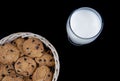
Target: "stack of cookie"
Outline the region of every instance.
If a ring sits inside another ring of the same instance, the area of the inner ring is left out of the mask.
[[[31,37],[32,38],[25,38],[19,37],[11,42],[0,45],[0,81],[52,81],[54,70],[55,65],[55,61],[53,57],[53,55],[50,49],[43,44],[39,39]]]

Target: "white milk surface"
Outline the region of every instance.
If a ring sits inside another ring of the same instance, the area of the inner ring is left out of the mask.
[[[70,25],[73,32],[78,36],[82,38],[90,38],[95,36],[96,35],[97,35],[101,28],[102,22],[100,18],[98,13],[95,11],[94,13],[94,10],[86,9],[79,9],[75,11],[71,16],[70,21]]]

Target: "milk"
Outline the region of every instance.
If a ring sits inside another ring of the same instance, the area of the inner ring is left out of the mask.
[[[87,44],[92,42],[98,37],[102,30],[103,25],[102,23],[102,19],[99,13],[95,10],[91,8],[87,7],[83,7],[78,9],[77,9],[74,11],[73,12],[69,17],[67,23],[67,25],[66,25],[68,37],[71,42],[76,45],[80,45]]]

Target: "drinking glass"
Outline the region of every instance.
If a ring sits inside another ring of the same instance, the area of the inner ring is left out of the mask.
[[[80,8],[79,8],[73,11],[70,15],[67,21],[66,27],[68,38],[71,43],[75,45],[81,45],[88,44],[94,41],[100,34],[103,28],[103,24],[102,19],[100,15],[95,9],[88,7],[82,7]]]

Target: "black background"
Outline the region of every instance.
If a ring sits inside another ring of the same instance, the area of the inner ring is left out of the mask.
[[[1,28],[8,31],[11,30],[22,31],[26,31],[31,32],[42,35],[44,37],[50,41],[55,47],[58,52],[60,60],[60,66],[61,64],[60,70],[60,74],[58,80],[58,81],[79,80],[85,79],[93,80],[97,80],[105,78],[106,79],[112,79],[112,72],[114,72],[112,67],[114,66],[115,68],[114,61],[115,57],[113,55],[118,54],[117,50],[119,35],[119,28],[118,30],[119,25],[118,10],[118,6],[116,1],[98,0],[64,0],[60,1],[53,1],[55,2],[48,1],[30,4],[28,3],[26,7],[26,4],[13,6],[8,7],[3,11],[7,11],[6,12],[2,12],[2,16],[3,18],[1,22]],[[81,7],[90,7],[96,9],[101,15],[103,19],[104,25],[103,31],[102,32],[98,38],[93,42],[87,45],[81,46],[75,46],[71,44],[70,43],[67,38],[66,27],[66,23],[68,18],[72,11]],[[0,32],[0,39],[10,34],[16,32]]]

